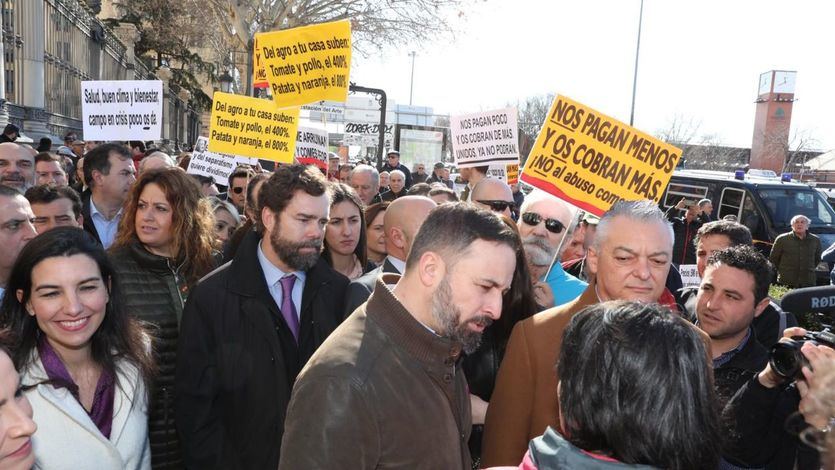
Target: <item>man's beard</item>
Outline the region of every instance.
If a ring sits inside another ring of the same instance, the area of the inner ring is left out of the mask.
[[[445,276],[432,298],[432,315],[439,327],[438,335],[461,343],[465,354],[472,354],[481,343],[482,333],[468,329],[468,323],[482,323],[485,329],[492,324],[492,319],[486,316],[478,316],[468,320],[461,325],[460,321],[462,314],[459,308],[454,304],[451,288]]]
[[[0,185],[6,185],[15,189],[22,193],[23,193],[33,185],[31,181],[27,181],[20,173],[10,173],[12,174],[0,176]],[[14,184],[8,184],[8,183],[13,182]],[[17,184],[21,186],[17,186],[13,185]]]
[[[281,261],[291,268],[298,271],[306,271],[312,268],[317,262],[319,258],[323,243],[323,239],[319,239],[300,242],[294,242],[283,238],[278,234],[277,226],[274,231],[270,233],[270,242],[273,249]],[[304,254],[298,251],[303,248],[316,248],[315,252]]]
[[[550,265],[554,258],[555,250],[548,242],[546,238],[533,235],[531,235],[522,239],[523,246],[527,257],[531,265],[538,266],[543,266]]]

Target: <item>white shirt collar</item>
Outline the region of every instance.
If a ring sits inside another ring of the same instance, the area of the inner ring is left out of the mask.
[[[257,256],[263,272],[266,282],[268,286],[274,286],[282,278],[288,274],[292,274],[296,276],[298,280],[304,281],[306,277],[306,273],[302,271],[294,271],[290,273],[286,273],[273,264],[265,255],[260,244],[268,240],[263,239],[258,243],[257,250]]]
[[[398,274],[403,274],[405,271],[406,265],[405,261],[403,261],[390,255],[389,254],[386,258],[395,268],[400,273]]]

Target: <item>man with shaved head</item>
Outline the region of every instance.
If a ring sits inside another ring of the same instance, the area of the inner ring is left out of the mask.
[[[406,260],[415,236],[431,210],[436,207],[435,202],[424,196],[404,196],[393,201],[388,207],[384,214],[384,227],[387,256],[381,266],[352,281],[349,286],[346,295],[346,303],[345,317],[349,315],[360,305],[366,301],[371,294],[378,278],[381,274],[390,273],[402,274],[405,270]]]
[[[22,194],[30,187],[34,185],[35,167],[34,155],[27,149],[17,144],[10,142],[0,143],[0,185],[12,187]]]
[[[155,151],[144,157],[139,163],[138,168],[138,173],[141,174],[146,171],[154,169],[171,167],[175,166],[175,162],[173,158],[164,152],[159,151]]]
[[[515,208],[515,204],[511,188],[504,181],[494,178],[485,178],[475,185],[472,191],[471,198],[471,202],[480,207],[506,216],[511,218]]]

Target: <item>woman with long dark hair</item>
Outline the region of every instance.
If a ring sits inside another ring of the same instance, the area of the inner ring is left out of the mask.
[[[473,415],[473,427],[469,443],[470,450],[474,465],[477,469],[481,455],[481,443],[486,410],[494,388],[499,368],[503,359],[509,338],[515,324],[535,314],[540,310],[535,301],[531,279],[527,266],[524,248],[520,246],[516,254],[516,268],[510,287],[503,297],[501,316],[484,330],[481,346],[474,352],[464,357],[463,368],[470,390]],[[511,218],[504,215],[498,215],[504,223],[518,233],[518,228]]]
[[[326,228],[322,258],[338,272],[352,280],[373,269],[374,265],[368,263],[366,239],[366,228],[363,203],[353,188],[343,183],[331,183],[331,197],[330,218]]]
[[[720,427],[710,365],[706,360],[706,346],[694,327],[662,305],[621,301],[611,301],[587,307],[573,317],[564,333],[557,367],[560,431],[548,427],[544,435],[532,440],[521,468],[542,470],[588,468],[602,469],[651,468],[674,470],[717,469],[720,453]]]
[[[149,340],[139,322],[129,315],[122,304],[119,282],[104,251],[88,233],[76,228],[60,227],[41,234],[26,245],[13,268],[6,295],[0,307],[0,321],[15,335],[14,362],[21,374],[23,386],[31,388],[26,392],[41,428],[33,438],[37,468],[71,468],[150,469],[146,391],[155,371],[149,348]]]
[[[364,216],[366,224],[367,246],[367,256],[368,260],[378,266],[384,262],[387,252],[385,242],[384,217],[386,211],[389,203],[383,202],[368,205],[365,211]]]
[[[109,252],[123,289],[123,301],[127,310],[146,324],[152,337],[160,374],[151,388],[150,419],[152,463],[155,468],[182,466],[174,417],[174,389],[173,384],[180,322],[184,305],[189,292],[196,282],[216,266],[215,240],[212,211],[208,200],[203,197],[195,181],[179,168],[166,168],[144,172],[134,184],[126,202],[116,239]]]

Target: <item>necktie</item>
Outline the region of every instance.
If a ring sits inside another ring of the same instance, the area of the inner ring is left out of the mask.
[[[299,321],[295,307],[295,306],[292,300],[292,290],[296,279],[295,275],[290,274],[280,279],[280,281],[282,292],[282,303],[280,308],[283,316],[295,339],[298,343],[299,327]]]

